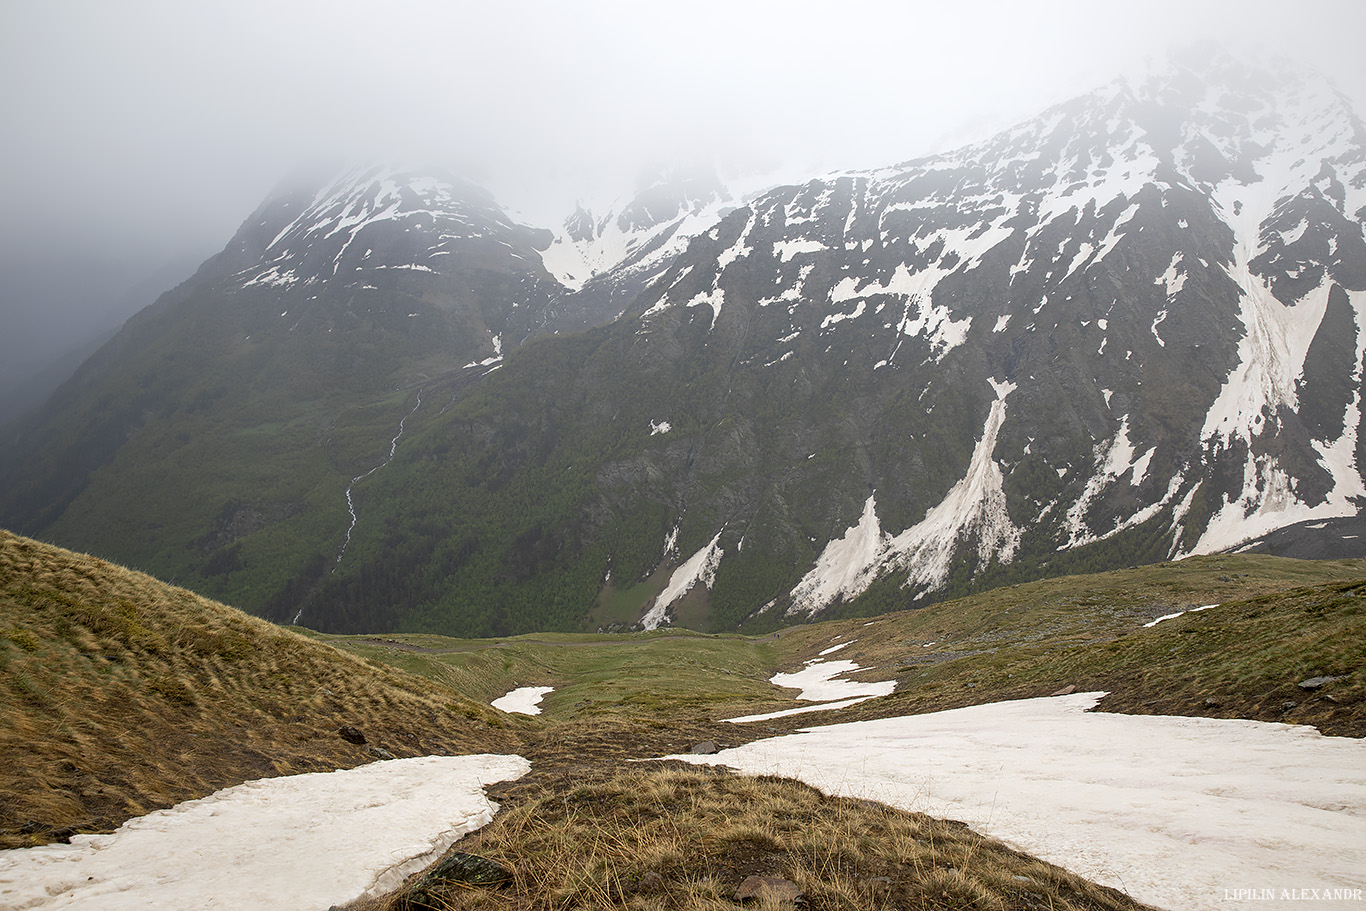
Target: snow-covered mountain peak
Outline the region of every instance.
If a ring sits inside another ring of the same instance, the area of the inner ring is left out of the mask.
[[[281,287],[328,278],[350,279],[372,270],[442,271],[442,258],[471,243],[514,246],[513,238],[524,238],[529,229],[514,224],[486,191],[468,182],[438,174],[383,165],[366,165],[345,170],[312,192],[286,194],[267,204],[244,229],[256,232],[262,245],[259,261],[238,273],[242,287]]]
[[[580,204],[567,219],[542,257],[547,269],[566,287],[577,291],[594,278],[611,273],[615,282],[625,281],[637,289],[660,275],[693,237],[712,227],[720,218],[746,200],[728,188],[712,167],[689,167],[652,170],[642,175],[632,195],[609,203],[598,210]]]

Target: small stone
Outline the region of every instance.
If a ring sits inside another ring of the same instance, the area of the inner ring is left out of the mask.
[[[361,731],[350,725],[340,727],[337,732],[342,739],[350,743],[357,745],[363,745],[367,743],[367,739]]]
[[[1050,694],[1053,697],[1063,696],[1073,694],[1076,690],[1075,685],[1068,685]]]
[[[1222,705],[1222,704],[1219,700],[1212,697],[1207,697],[1204,701],[1204,705],[1208,707],[1218,707]]]
[[[714,741],[704,741],[693,746],[691,750],[691,754],[702,755],[709,755],[719,753],[719,746]]]
[[[1314,691],[1319,689],[1325,685],[1340,679],[1340,677],[1328,676],[1316,676],[1299,682],[1298,686],[1307,691]]]
[[[795,902],[803,895],[796,884],[788,880],[777,877],[752,875],[746,878],[737,889],[734,895],[736,901],[745,901],[759,899],[771,899],[780,902]]]
[[[1297,703],[1293,701],[1285,701],[1281,703],[1280,710],[1283,712],[1287,712],[1293,709],[1297,706]]]
[[[396,758],[392,753],[380,747],[372,745],[368,747],[368,752],[375,756],[381,760],[392,760]]]

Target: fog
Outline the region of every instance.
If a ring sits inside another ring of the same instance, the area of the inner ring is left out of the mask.
[[[645,165],[712,162],[724,171],[783,170],[793,176],[888,164],[985,136],[1198,38],[1215,38],[1237,54],[1294,56],[1318,67],[1366,111],[1366,68],[1360,64],[1359,36],[1366,33],[1366,5],[1354,0],[1317,0],[1300,3],[1148,0],[1124,3],[979,1],[954,4],[852,0],[839,6],[805,0],[647,4],[594,0],[573,3],[311,0],[190,4],[155,0],[14,0],[0,38],[0,107],[5,127],[0,253],[0,395],[57,353],[122,320],[223,245],[275,184],[305,162],[382,158],[443,166],[481,183],[526,221],[557,224],[578,200],[599,204],[627,191]]]

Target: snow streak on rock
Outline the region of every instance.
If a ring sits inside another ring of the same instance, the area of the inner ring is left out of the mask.
[[[997,398],[993,403],[981,438],[975,448],[966,476],[955,485],[938,505],[932,508],[921,522],[891,539],[887,546],[890,565],[908,571],[908,584],[931,590],[944,585],[957,544],[965,538],[975,538],[979,569],[996,559],[1003,563],[1010,562],[1020,541],[1020,530],[1013,525],[1007,510],[1001,468],[993,459],[998,434],[1006,416],[1006,397],[1017,388],[1014,384],[991,379]]]
[[[665,588],[655,600],[654,604],[641,619],[643,629],[654,630],[667,621],[667,609],[689,592],[698,582],[710,589],[714,582],[716,571],[725,552],[718,543],[722,532],[718,531],[709,544],[697,552],[674,571]]]
[[[813,614],[840,598],[848,599],[864,592],[878,576],[892,569],[906,571],[908,584],[926,591],[943,586],[956,550],[964,539],[976,540],[979,566],[984,567],[993,559],[1010,562],[1019,543],[1021,531],[1014,526],[1006,508],[1003,473],[993,457],[1000,429],[1006,417],[1006,398],[1017,386],[992,379],[996,397],[964,478],[954,485],[939,504],[929,510],[921,522],[895,536],[881,534],[876,512],[875,494],[868,496],[860,522],[826,546],[815,566],[792,591],[788,614]]]

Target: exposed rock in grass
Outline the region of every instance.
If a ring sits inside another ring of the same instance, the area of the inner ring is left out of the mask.
[[[340,727],[337,733],[343,740],[356,745],[366,745],[367,739],[361,731],[350,725]]]
[[[734,893],[734,900],[743,902],[756,900],[770,902],[793,903],[803,896],[800,889],[795,883],[781,877],[752,875],[744,880]]]

